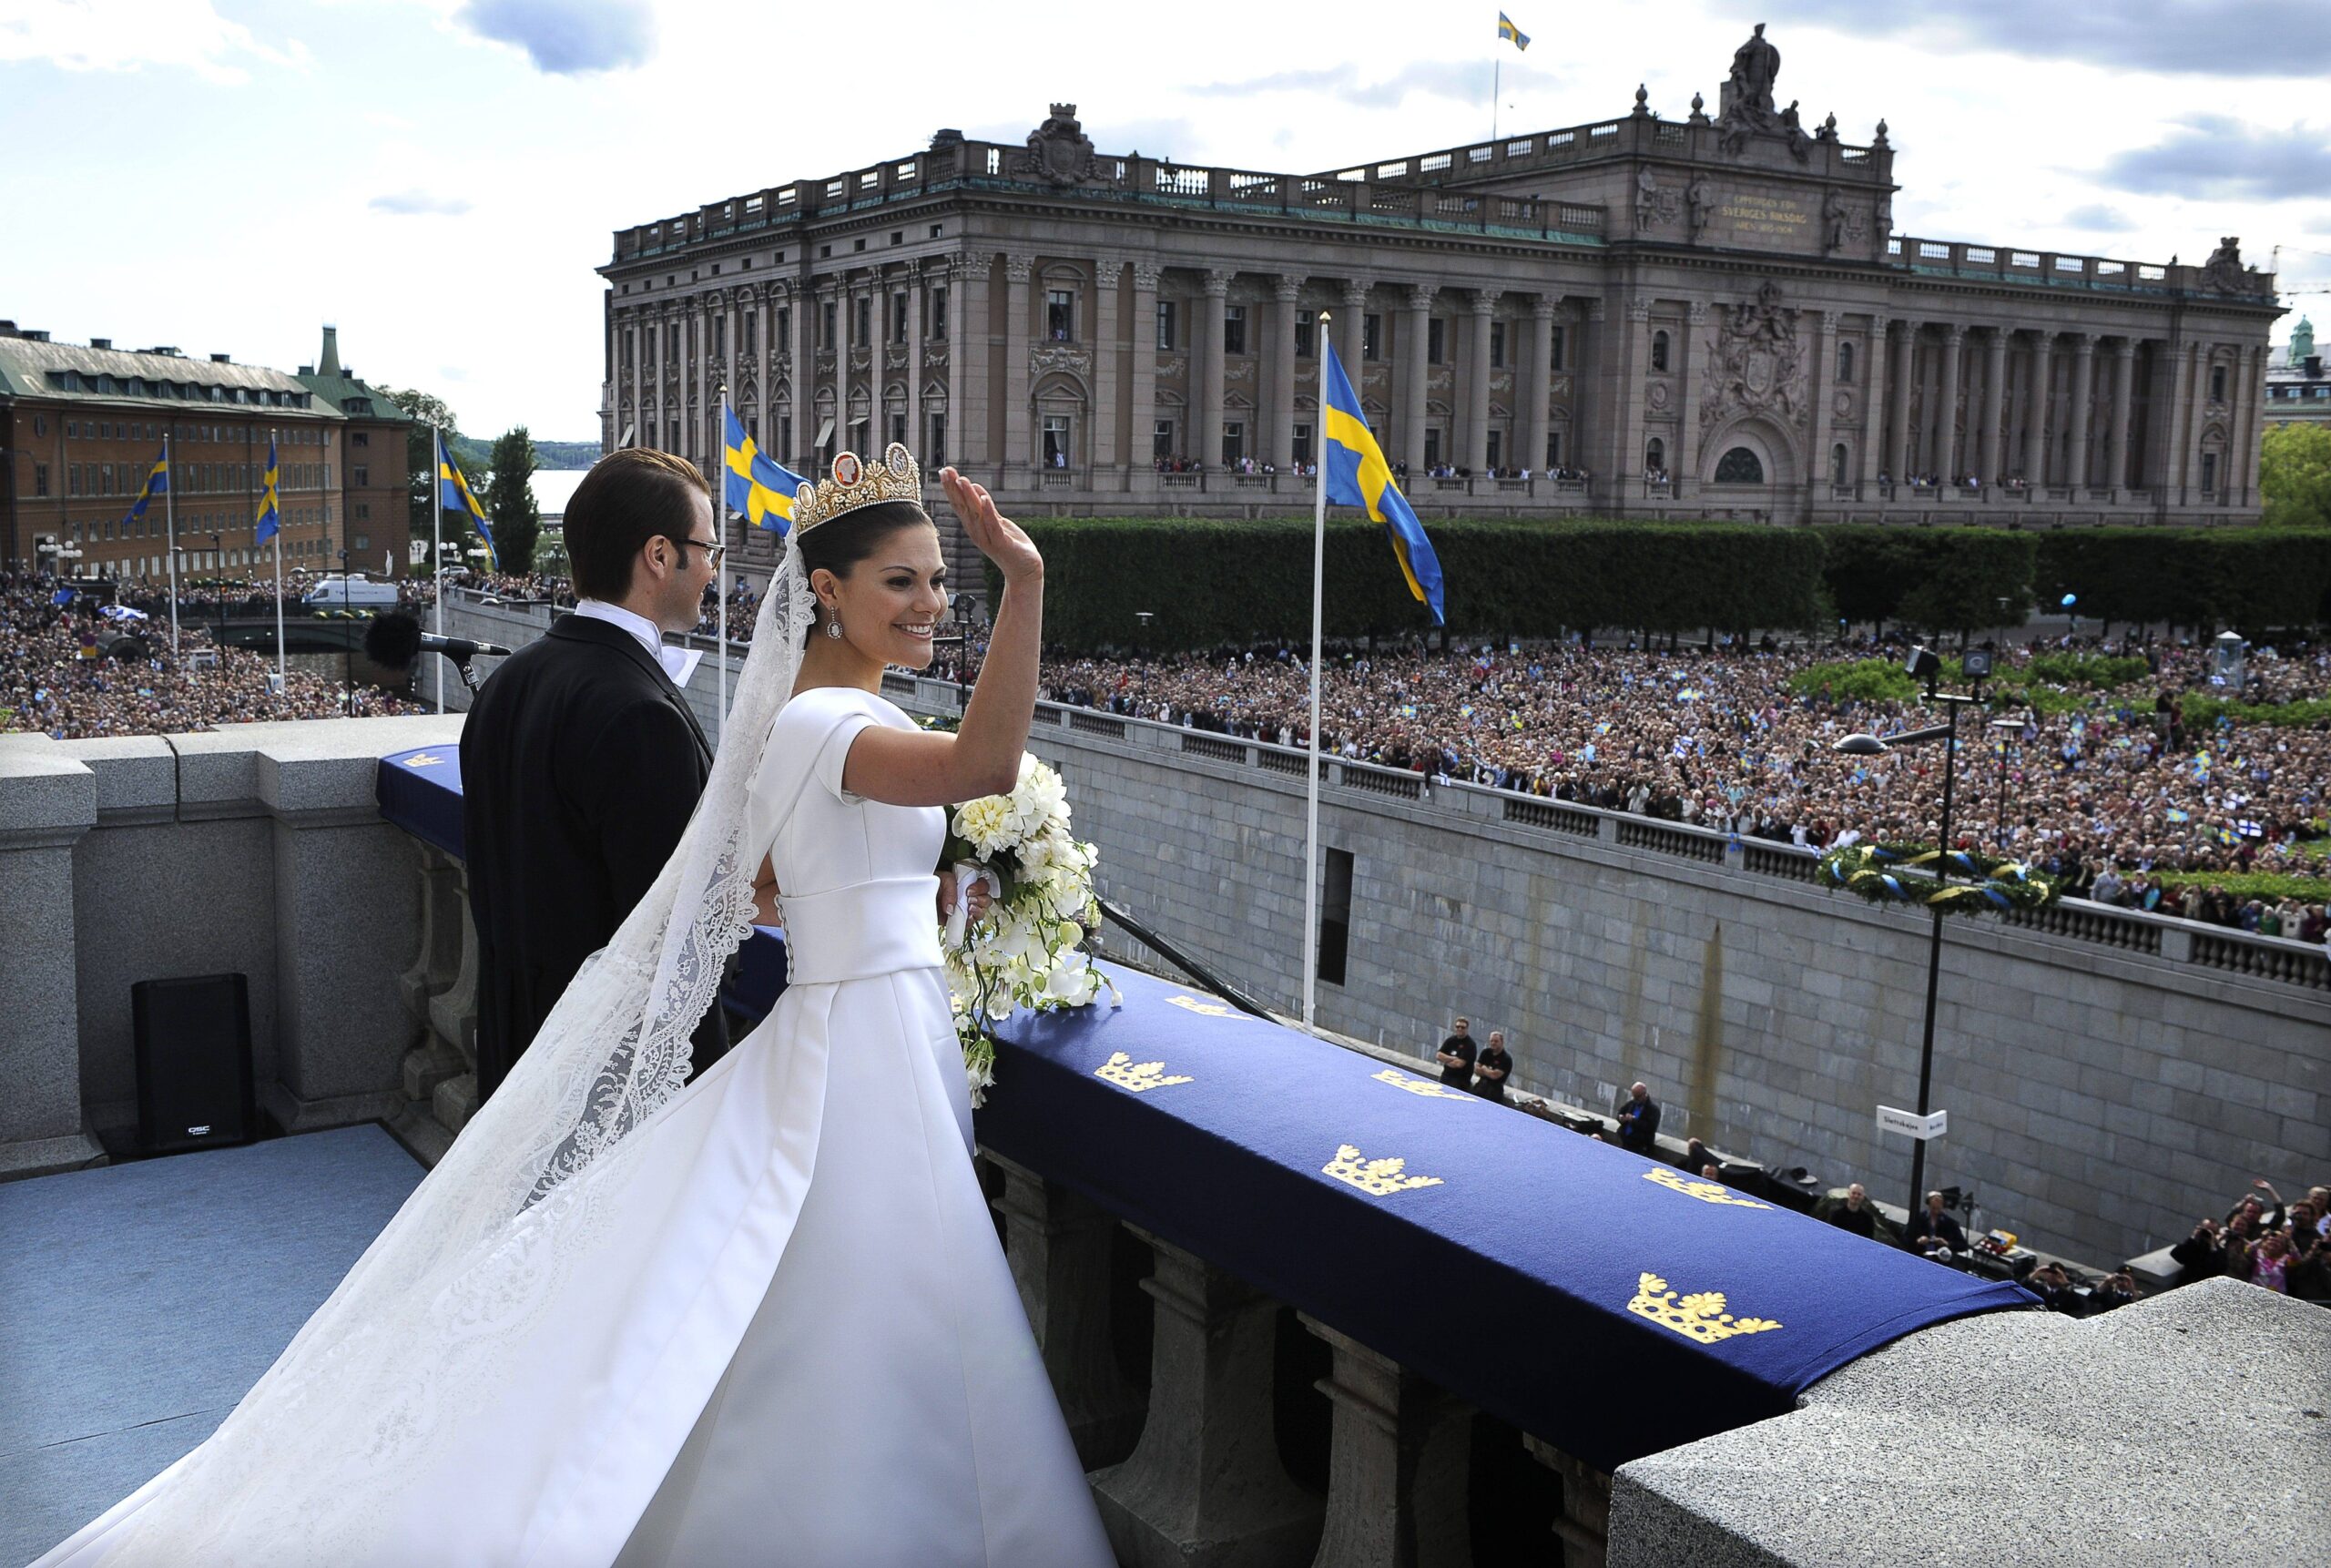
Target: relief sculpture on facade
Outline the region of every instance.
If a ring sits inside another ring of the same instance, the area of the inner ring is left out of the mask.
[[[1706,342],[1708,364],[1701,402],[1700,423],[1706,429],[1743,414],[1762,414],[1791,429],[1802,428],[1807,419],[1806,366],[1793,311],[1781,306],[1778,287],[1767,280],[1754,300],[1742,300],[1729,311],[1724,332]]]
[[[1090,350],[1083,347],[1048,343],[1032,346],[1029,367],[1033,377],[1065,372],[1089,380],[1092,365]]]
[[[1026,151],[1013,156],[1012,172],[1016,176],[1039,178],[1056,187],[1065,188],[1082,184],[1092,177],[1095,161],[1095,146],[1081,130],[1074,104],[1053,103],[1048,118],[1026,138]]]

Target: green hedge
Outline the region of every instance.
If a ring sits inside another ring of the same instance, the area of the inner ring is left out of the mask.
[[[2294,899],[2308,903],[2331,901],[2331,879],[2268,872],[2234,873],[2201,871],[2157,871],[2150,874],[2151,880],[2170,887],[2194,885],[2223,888],[2229,894],[2244,900],[2255,897],[2276,901]]]
[[[2253,635],[2331,623],[2331,530],[2119,528],[2045,531],[1852,525],[1794,528],[1706,523],[1448,521],[1429,525],[1446,575],[1450,626],[1457,635],[1542,636],[1587,626],[1674,631],[1809,628],[1835,620],[1902,623],[1931,632],[1974,632],[2022,620],[2035,604],[2051,615],[2069,592],[2082,617],[2197,626],[2233,626]],[[1123,519],[1035,519],[1024,524],[1048,558],[1047,641],[1068,650],[1137,646],[1158,650],[1308,635],[1311,531],[1308,518],[1237,521],[1160,517]],[[1326,631],[1339,639],[1423,629],[1430,620],[1408,593],[1380,526],[1343,512],[1328,524]],[[2041,674],[2041,679],[2102,687],[2112,681]],[[1145,631],[1135,616],[1154,612]]]
[[[1662,631],[1813,627],[1824,618],[1821,541],[1811,531],[1718,524],[1528,523],[1461,520],[1434,523],[1429,532],[1443,569],[1449,625],[1457,634],[1551,637],[1571,627],[1624,626]],[[1023,524],[1046,559],[1046,642],[1079,652],[1109,646],[1182,649],[1258,638],[1308,636],[1313,529],[1308,520],[1139,519],[1033,519]],[[1430,628],[1429,613],[1410,595],[1381,524],[1337,516],[1327,524],[1324,629],[1330,637],[1349,638]],[[1154,614],[1145,630],[1135,617],[1143,610]]]

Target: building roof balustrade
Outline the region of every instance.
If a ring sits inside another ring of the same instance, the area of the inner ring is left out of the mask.
[[[2205,286],[2203,267],[2143,263],[2120,259],[2031,250],[1897,234],[1887,239],[1887,260],[1917,275],[2132,294],[2160,295],[2192,293],[2220,299],[2232,305],[2274,306],[2275,273],[2256,274],[2264,292],[2251,296],[2220,294]]]

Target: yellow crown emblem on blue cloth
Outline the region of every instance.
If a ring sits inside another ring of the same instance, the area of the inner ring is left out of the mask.
[[[1386,1196],[1426,1186],[1443,1185],[1440,1177],[1406,1174],[1404,1158],[1391,1157],[1365,1160],[1357,1145],[1347,1144],[1339,1145],[1336,1157],[1322,1167],[1322,1173],[1372,1196]]]
[[[1644,1179],[1695,1199],[1711,1204],[1767,1210],[1771,1206],[1735,1195],[1722,1182],[1688,1179],[1675,1170],[1662,1166],[1644,1172]]]
[[[905,502],[921,505],[922,485],[919,464],[902,443],[893,442],[888,445],[880,463],[869,466],[853,451],[840,452],[832,461],[830,478],[804,484],[793,498],[792,523],[797,532],[805,530],[866,506],[891,502]]]
[[[1662,1277],[1644,1271],[1639,1275],[1638,1293],[1628,1302],[1626,1310],[1703,1344],[1712,1344],[1737,1336],[1770,1331],[1783,1327],[1778,1321],[1755,1318],[1736,1318],[1728,1312],[1726,1297],[1721,1292],[1700,1292],[1678,1298]]]
[[[1104,1064],[1094,1070],[1094,1075],[1135,1093],[1193,1082],[1192,1076],[1182,1074],[1166,1074],[1164,1062],[1133,1063],[1127,1053],[1115,1051]]]

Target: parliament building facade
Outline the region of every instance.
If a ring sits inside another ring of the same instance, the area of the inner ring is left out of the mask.
[[[606,278],[603,443],[657,445],[715,466],[721,388],[764,450],[799,471],[902,439],[931,471],[952,462],[1024,512],[1254,514],[1305,508],[1318,438],[1319,342],[1328,334],[1359,389],[1369,423],[1422,515],[1593,515],[2056,525],[2253,522],[2274,283],[2222,239],[2203,265],[2153,264],[1896,234],[1887,126],[1865,147],[1774,106],[1778,57],[1759,30],[1737,53],[1716,113],[1662,118],[1640,92],[1627,117],[1301,176],[1200,167],[1097,150],[1064,104],[1018,147],[939,134],[925,151],[829,178],[769,188],[616,234]]]

